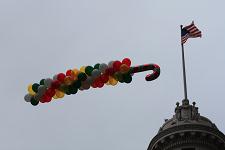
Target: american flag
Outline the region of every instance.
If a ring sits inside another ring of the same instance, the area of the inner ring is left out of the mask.
[[[184,44],[187,40],[189,38],[193,38],[200,37],[202,36],[201,32],[194,24],[194,23],[193,21],[190,25],[186,26],[185,27],[181,29],[181,44]]]

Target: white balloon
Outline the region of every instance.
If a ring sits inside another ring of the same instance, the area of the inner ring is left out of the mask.
[[[57,74],[53,76],[53,80],[57,80],[57,76],[59,76]]]
[[[37,94],[34,95],[34,99],[37,101],[41,101],[40,100],[42,96],[41,95],[37,93]]]
[[[42,96],[43,96],[47,89],[44,85],[40,85],[38,88],[38,90],[37,94],[41,95]]]
[[[103,73],[105,73],[105,71],[108,67],[108,65],[104,63],[103,63],[99,65],[99,70]]]
[[[110,61],[108,64],[109,69],[110,68],[114,66],[113,65],[114,61]]]
[[[83,83],[82,81],[82,87],[81,85],[82,89],[86,90],[90,88],[90,84],[88,82],[84,81]]]
[[[51,85],[51,83],[54,81],[50,78],[46,78],[48,79],[45,79],[44,83],[45,87],[49,88]]]
[[[88,90],[90,87],[90,85],[86,84],[83,88],[86,90]]]
[[[24,100],[27,102],[30,102],[32,97],[32,95],[31,94],[27,94],[24,96]]]
[[[91,74],[94,79],[100,76],[101,74],[101,73],[98,69],[94,69],[92,72],[92,74]]]
[[[94,79],[90,76],[88,77],[87,77],[86,81],[84,82],[87,82],[90,86],[92,84]]]

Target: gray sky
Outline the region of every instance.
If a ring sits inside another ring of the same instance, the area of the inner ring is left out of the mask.
[[[203,38],[189,39],[185,46],[188,89],[189,100],[196,101],[202,115],[206,116],[214,122],[222,132],[225,132],[224,106],[225,72],[225,21],[221,15],[225,13],[223,0],[191,0],[187,1],[173,0],[167,1],[157,0],[34,0],[0,0],[0,54],[1,83],[0,87],[1,95],[0,115],[1,119],[0,130],[0,149],[9,150],[21,149],[26,150],[75,150],[87,150],[91,149],[98,150],[143,150],[147,148],[151,138],[155,135],[165,119],[172,117],[174,111],[175,103],[183,99],[180,39],[180,24],[189,25],[193,19],[203,34]],[[140,73],[134,76],[131,85],[119,84],[114,87],[107,87],[80,92],[72,96],[66,96],[62,99],[46,104],[42,104],[34,107],[23,100],[28,84],[36,82],[43,78],[51,77],[55,74],[75,67],[79,68],[84,65],[93,65],[99,62],[107,63],[111,60],[121,60],[125,57],[131,58],[133,65],[140,65],[146,63],[156,63],[161,66],[162,74],[155,82],[148,82],[144,81],[145,73]]]

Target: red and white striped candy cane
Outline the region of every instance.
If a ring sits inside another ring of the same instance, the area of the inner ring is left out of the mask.
[[[134,66],[136,67],[131,67],[130,70],[131,73],[135,73],[151,70],[153,70],[153,73],[149,74],[147,74],[145,78],[147,80],[145,81],[150,81],[154,80],[159,77],[160,73],[160,67],[156,64],[143,64],[145,65]]]

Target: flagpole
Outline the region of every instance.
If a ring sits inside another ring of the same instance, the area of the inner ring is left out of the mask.
[[[188,100],[187,97],[187,91],[186,76],[185,64],[184,49],[184,45],[181,41],[182,53],[182,61],[183,71],[183,75],[184,89],[184,95],[185,99],[183,100]],[[182,33],[182,30],[183,26],[181,25],[180,24],[181,31]]]

